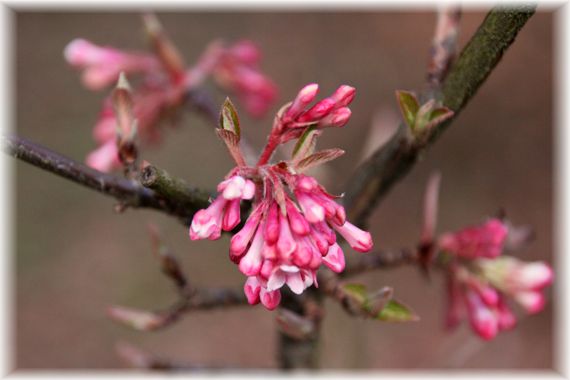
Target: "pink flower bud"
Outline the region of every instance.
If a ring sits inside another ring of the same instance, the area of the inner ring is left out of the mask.
[[[222,228],[225,231],[230,231],[238,225],[240,221],[240,199],[236,199],[229,202],[228,200],[223,219]]]
[[[89,154],[86,159],[86,164],[91,167],[97,170],[104,172],[108,172],[116,168],[122,166],[118,156],[118,150],[116,142],[114,140],[110,140],[98,148]]]
[[[318,230],[315,226],[322,223],[318,223],[316,224],[312,224],[312,227],[310,236],[316,247],[321,255],[326,255],[328,251],[331,244],[327,236]],[[324,224],[326,223],[321,222]]]
[[[301,236],[305,236],[309,233],[310,229],[309,223],[307,221],[299,211],[292,201],[287,200],[286,205],[287,214],[291,229],[296,235]]]
[[[262,204],[260,203],[251,213],[244,226],[239,232],[232,237],[230,244],[230,254],[236,256],[240,256],[244,253],[256,230],[261,218],[262,212]]]
[[[214,240],[219,239],[221,235],[222,222],[223,214],[223,210],[226,204],[226,200],[222,197],[217,197],[207,209],[199,210],[194,216],[190,228],[189,233],[191,240],[205,239]]]
[[[540,292],[536,291],[520,291],[513,294],[514,300],[518,303],[530,314],[535,314],[543,310],[546,302],[545,298]]]
[[[497,311],[498,322],[500,330],[510,330],[516,326],[517,321],[515,316],[509,308],[504,301],[500,300],[499,304],[498,302],[496,313]]]
[[[327,223],[323,222],[319,223],[312,224],[312,228],[320,234],[327,240],[329,246],[336,242],[336,233],[331,229]],[[339,224],[341,223],[336,223],[339,225],[343,225],[345,223]]]
[[[332,127],[336,127],[340,128],[346,125],[350,119],[352,113],[350,109],[346,107],[342,107],[333,111],[328,115],[320,120],[318,124],[319,128]]]
[[[276,260],[278,257],[277,249],[276,244],[268,244],[267,240],[265,240],[264,243],[262,250],[262,254],[265,259],[270,260]]]
[[[317,103],[315,105],[298,117],[298,122],[303,123],[317,121],[328,115],[333,109],[335,105],[335,101],[329,98],[325,98]]]
[[[345,266],[345,259],[344,254],[340,246],[335,243],[329,249],[327,255],[323,257],[323,261],[327,267],[329,267],[332,271],[336,273],[340,273],[344,270]]]
[[[106,48],[100,47],[84,39],[77,38],[71,41],[66,47],[64,51],[64,56],[66,60],[70,65],[78,67],[84,67],[89,65],[110,64],[119,59],[120,54],[117,50],[110,48]]]
[[[464,313],[462,288],[456,276],[454,268],[450,266],[450,271],[446,277],[447,302],[446,309],[446,317],[445,324],[447,328],[454,328],[458,325],[462,318]]]
[[[551,284],[553,280],[553,272],[550,266],[543,262],[533,262],[529,263],[522,263],[509,273],[507,280],[510,284],[510,287],[517,289],[532,290],[540,290]]]
[[[263,240],[263,236],[262,227],[258,228],[251,245],[249,249],[245,255],[239,263],[239,268],[241,272],[247,276],[253,276],[257,275],[260,271],[263,260],[262,253]]]
[[[218,192],[221,192],[223,197],[228,200],[241,199],[250,199],[254,197],[255,191],[255,185],[252,181],[244,179],[244,178],[238,175],[236,175],[220,183],[217,188]]]
[[[252,41],[246,40],[236,42],[230,49],[230,52],[236,59],[245,64],[251,66],[256,65],[260,61],[261,55],[260,51],[257,47]]]
[[[287,111],[285,115],[290,119],[294,119],[301,114],[306,107],[314,100],[318,92],[319,85],[315,83],[307,85],[300,90],[296,97]]]
[[[292,260],[295,265],[299,267],[306,267],[310,262],[312,258],[313,254],[313,248],[310,243],[306,238],[304,238],[297,241],[297,248],[293,254]]]
[[[488,306],[492,307],[496,306],[499,301],[499,295],[496,289],[482,282],[474,276],[470,276],[467,280],[469,287],[478,294],[482,301]]]
[[[260,302],[260,297],[261,285],[256,277],[252,276],[247,279],[244,285],[244,292],[250,305],[254,305]]]
[[[494,258],[500,255],[502,251],[504,242],[507,236],[507,228],[499,219],[491,219],[482,225],[473,227],[469,227],[454,233],[444,234],[440,239],[439,244],[441,249],[455,254],[462,257],[471,259],[479,257]]]
[[[83,72],[81,79],[84,86],[89,89],[95,91],[100,90],[114,83],[117,79],[120,73],[115,66],[110,66],[107,65],[103,66],[97,66],[86,68]]]
[[[355,96],[356,88],[346,85],[342,85],[330,96],[336,103],[336,108],[345,107],[350,104],[353,100]]]
[[[70,65],[84,70],[82,78],[84,85],[93,90],[97,90],[105,87],[115,82],[119,76],[120,72],[130,73],[137,72],[152,72],[160,69],[160,65],[155,57],[147,54],[133,53],[126,52],[109,47],[101,47],[82,39],[75,39],[67,45],[64,51],[65,58]]]
[[[162,326],[164,322],[163,317],[157,314],[151,312],[129,308],[118,306],[113,306],[108,309],[108,316],[116,321],[127,325],[137,330],[146,331],[152,331]]]
[[[322,206],[325,210],[325,215],[326,219],[339,225],[343,225],[346,220],[346,213],[343,207],[338,204],[332,200],[329,196],[321,192],[322,193],[314,193],[309,196]]]
[[[267,280],[269,279],[275,268],[275,262],[271,260],[267,259],[265,259],[262,264],[259,275],[263,278]]]
[[[296,182],[296,190],[297,190],[309,193],[318,188],[319,186],[318,182],[315,178],[308,176],[303,175],[299,175]]]
[[[312,254],[311,260],[308,265],[308,268],[316,271],[321,265],[323,261],[323,258],[321,253],[314,249],[312,251],[311,250]]]
[[[345,222],[344,225],[340,226],[333,224],[333,228],[348,242],[351,247],[357,251],[362,252],[367,252],[371,250],[373,246],[373,242],[370,233],[362,230],[352,224],[348,222]]]
[[[494,313],[487,307],[483,303],[477,294],[473,292],[468,292],[466,297],[469,313],[469,320],[474,331],[482,338],[486,340],[491,340],[496,336],[499,330],[498,320]]]
[[[306,219],[309,223],[316,223],[324,221],[325,217],[325,209],[311,197],[306,193],[300,192],[296,192],[297,200],[298,200],[304,215]]]
[[[266,289],[261,288],[260,295],[260,299],[262,304],[269,310],[274,310],[279,304],[281,300],[281,294],[279,290],[270,291],[264,290]]]
[[[296,249],[297,245],[293,237],[286,217],[280,213],[279,214],[280,234],[277,243],[277,250],[282,260],[287,260],[291,256]]]
[[[279,219],[279,209],[277,203],[273,202],[270,207],[267,215],[266,220],[265,239],[268,244],[272,245],[276,243],[279,237],[280,232]]]

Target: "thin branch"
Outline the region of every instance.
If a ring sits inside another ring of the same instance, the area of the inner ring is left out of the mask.
[[[163,371],[193,371],[223,369],[226,370],[231,369],[233,367],[216,365],[199,365],[191,363],[184,363],[162,357],[156,356],[131,344],[123,342],[119,342],[116,346],[115,350],[120,359],[129,367],[137,369],[141,369]]]
[[[360,274],[369,271],[380,269],[389,269],[413,263],[417,263],[418,255],[417,249],[402,249],[400,250],[386,250],[378,251],[359,256],[359,259],[353,263],[349,263],[339,277],[344,278]]]
[[[447,73],[456,54],[457,40],[461,15],[461,9],[457,6],[448,6],[438,12],[436,28],[430,51],[430,56],[427,73],[428,97],[431,98],[436,97],[435,93],[440,87],[447,74]]]
[[[79,184],[115,198],[120,201],[122,206],[156,209],[178,217],[190,218],[196,210],[208,204],[208,198],[202,193],[196,195],[195,204],[186,202],[183,208],[177,199],[173,199],[162,197],[154,191],[141,185],[135,181],[95,170],[47,148],[20,137],[1,135],[0,139],[1,149],[7,154],[33,165]]]
[[[178,215],[185,215],[192,216],[196,211],[209,206],[209,199],[212,193],[190,186],[183,180],[173,177],[164,170],[151,165],[143,167],[140,181],[143,186],[152,189],[161,199],[171,201],[172,205],[176,207],[175,213]]]
[[[234,306],[248,305],[247,300],[242,289],[216,288],[198,288],[193,290],[191,294],[186,294],[166,310],[156,312],[120,306],[111,306],[108,310],[108,316],[115,321],[140,331],[154,331],[161,330],[172,325],[176,322],[186,313],[197,310],[209,310]]]
[[[349,219],[361,226],[365,225],[367,219],[376,206],[392,187],[410,171],[425,150],[431,146],[441,134],[455,119],[495,67],[520,30],[534,13],[536,5],[528,5],[508,9],[500,7],[491,10],[456,62],[451,69],[442,87],[443,104],[455,112],[452,118],[436,127],[429,136],[429,138],[418,141],[406,138],[406,125],[401,125],[393,137],[364,163],[357,170],[348,183],[345,202]]]

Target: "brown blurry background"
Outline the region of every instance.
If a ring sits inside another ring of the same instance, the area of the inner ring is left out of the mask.
[[[170,329],[156,333],[138,333],[109,321],[104,314],[111,303],[150,309],[162,309],[175,300],[175,293],[153,259],[146,230],[147,221],[157,222],[195,284],[240,287],[245,279],[227,257],[228,238],[213,242],[189,242],[186,229],[175,220],[155,212],[131,210],[116,216],[111,199],[30,166],[16,162],[16,266],[15,355],[17,368],[60,369],[122,368],[113,350],[117,341],[131,342],[162,356],[204,364],[223,363],[238,367],[276,366],[276,333],[274,315],[260,306],[191,313]],[[443,172],[439,232],[478,222],[503,207],[514,222],[534,225],[538,239],[520,257],[553,262],[552,240],[553,14],[542,12],[532,17],[500,64],[453,125],[409,175],[397,185],[372,216],[371,230],[377,247],[407,247],[418,239],[424,183],[435,168]],[[327,131],[318,146],[344,148],[348,154],[329,165],[330,176],[323,180],[331,192],[342,192],[349,174],[359,162],[373,116],[380,110],[396,110],[394,90],[419,88],[422,83],[436,13],[371,10],[359,12],[228,13],[176,12],[157,14],[189,63],[194,62],[209,41],[219,37],[229,40],[251,38],[264,50],[263,70],[279,84],[280,96],[272,114],[307,82],[319,82],[324,97],[344,82],[357,87],[357,97],[351,107],[354,116],[346,128]],[[388,324],[351,318],[336,303],[328,301],[322,336],[321,366],[328,369],[435,368],[552,368],[553,355],[552,302],[540,315],[521,318],[518,328],[486,344],[473,335],[465,323],[453,334],[443,331],[444,292],[439,274],[428,283],[415,268],[371,272],[358,279],[373,287],[394,286],[398,298],[413,306],[423,319],[415,324]],[[63,61],[62,50],[71,39],[81,36],[99,44],[141,50],[145,48],[139,16],[133,13],[20,13],[16,16],[16,79],[17,133],[81,161],[94,146],[90,132],[105,93],[93,93],[81,87],[79,76]],[[162,148],[144,151],[144,158],[195,185],[213,187],[232,165],[228,155],[202,117],[187,114],[178,130],[169,130]],[[255,122],[241,112],[244,133],[259,147],[264,141],[273,116]],[[463,46],[483,19],[486,10],[464,13],[459,44]],[[217,90],[216,100],[221,102],[225,94]],[[351,259],[359,254],[347,249]]]

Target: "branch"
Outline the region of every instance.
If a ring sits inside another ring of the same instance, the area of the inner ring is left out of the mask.
[[[491,10],[452,68],[442,87],[443,104],[455,112],[452,118],[436,127],[427,139],[419,141],[406,139],[406,126],[401,124],[395,135],[369,159],[359,167],[348,183],[345,201],[348,217],[362,227],[374,208],[393,186],[409,172],[425,150],[429,148],[458,115],[498,63],[503,54],[512,43],[518,33],[534,12],[536,5],[528,5],[509,9],[498,7]]]
[[[242,289],[216,288],[198,288],[187,294],[165,311],[159,311],[155,312],[120,306],[111,306],[108,310],[108,316],[115,321],[140,331],[155,331],[163,329],[170,326],[176,322],[187,312],[197,310],[209,310],[226,307],[234,306],[247,305],[248,303]]]
[[[156,356],[133,345],[123,342],[118,342],[115,349],[117,354],[129,367],[139,369],[144,369],[164,371],[192,371],[222,369],[231,369],[231,367],[215,365],[211,366],[198,365],[191,363],[182,363],[165,358]]]
[[[437,92],[441,86],[442,82],[445,78],[453,60],[455,58],[457,41],[461,12],[459,6],[450,6],[445,8],[438,13],[436,29],[434,35],[430,52],[430,59],[428,65],[427,75],[428,97],[435,97]]]
[[[358,261],[347,265],[345,269],[338,277],[344,278],[360,274],[364,272],[380,269],[388,269],[412,263],[417,263],[418,257],[418,251],[415,249],[400,249],[402,250],[384,251],[378,251],[359,256]]]
[[[142,170],[141,179],[141,184],[145,187],[152,189],[161,199],[170,201],[175,208],[175,213],[179,215],[185,215],[192,216],[196,211],[209,206],[209,200],[211,193],[188,185],[182,180],[171,176],[164,170],[151,165],[146,165]]]
[[[208,198],[204,192],[196,192],[193,202],[183,198],[184,204],[179,203],[183,200],[175,198],[165,198],[155,191],[144,187],[135,181],[97,171],[40,145],[31,142],[22,137],[1,135],[0,139],[1,149],[7,154],[33,165],[79,184],[115,198],[124,206],[139,208],[149,208],[159,210],[178,217],[190,218],[197,209],[207,206]]]

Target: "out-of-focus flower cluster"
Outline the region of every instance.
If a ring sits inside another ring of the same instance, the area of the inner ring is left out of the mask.
[[[219,134],[226,143],[237,165],[218,186],[218,195],[207,209],[200,210],[195,214],[189,231],[191,239],[218,239],[223,231],[232,231],[240,222],[240,200],[252,200],[252,210],[243,227],[231,237],[230,258],[247,278],[244,289],[250,304],[262,303],[266,308],[271,310],[277,307],[281,298],[280,289],[286,284],[294,293],[300,294],[311,285],[318,286],[316,272],[322,263],[337,273],[344,271],[345,264],[344,254],[336,239],[336,230],[356,251],[367,252],[373,247],[371,235],[348,222],[344,208],[312,177],[301,173],[309,167],[320,164],[340,156],[343,152],[337,149],[314,152],[316,138],[325,127],[339,127],[346,124],[350,115],[348,105],[354,97],[355,89],[349,86],[341,86],[330,96],[309,107],[318,93],[318,85],[312,84],[302,89],[293,102],[283,107],[277,116],[266,146],[256,166],[252,167],[246,165],[239,152],[239,123],[230,103],[226,104],[222,113],[226,122]],[[277,146],[294,138],[299,138],[291,160],[272,164],[268,162]]]
[[[543,262],[524,262],[512,257],[502,255],[510,227],[499,219],[490,219],[482,225],[471,227],[452,233],[443,234],[439,240],[439,248],[451,256],[447,273],[448,308],[447,313],[447,327],[455,327],[466,315],[473,330],[482,338],[486,340],[493,339],[500,331],[512,329],[516,325],[517,319],[507,302],[511,298],[528,313],[533,314],[542,310],[546,302],[542,290],[553,282],[553,272],[549,265]]]
[[[65,47],[64,56],[70,65],[82,71],[82,82],[89,90],[99,90],[104,89],[117,82],[120,72],[124,73],[131,79],[138,75],[139,81],[132,94],[134,118],[138,121],[137,134],[145,144],[155,144],[160,141],[160,124],[164,121],[172,120],[183,103],[188,92],[197,88],[211,75],[223,89],[235,93],[251,116],[260,117],[265,113],[275,100],[277,94],[276,85],[261,72],[259,66],[261,55],[257,47],[250,41],[241,41],[229,46],[219,41],[214,42],[204,53],[195,66],[187,68],[178,50],[167,37],[157,19],[151,15],[145,15],[144,20],[145,27],[153,53],[147,53],[126,51],[106,46],[99,46],[83,39],[75,39]],[[88,165],[102,171],[109,171],[120,166],[118,155],[115,112],[112,101],[108,97],[104,102],[93,132],[93,136],[99,147],[86,157]]]

